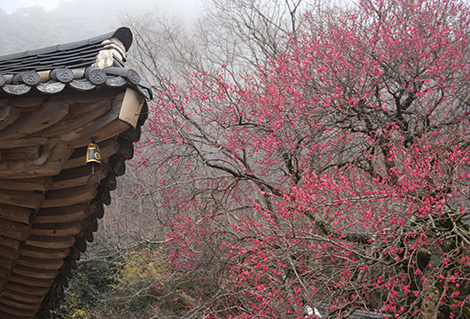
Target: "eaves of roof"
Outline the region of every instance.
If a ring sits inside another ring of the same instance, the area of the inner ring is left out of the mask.
[[[132,34],[128,28],[122,28],[92,39],[0,57],[0,319],[47,319],[71,277],[79,259],[98,226],[98,219],[103,218],[104,206],[111,203],[111,191],[117,187],[116,177],[125,174],[125,162],[134,156],[133,143],[140,139],[141,128],[148,116],[147,100],[153,98],[150,85],[140,80],[139,73],[124,66],[126,53],[132,42]],[[102,165],[90,171],[90,164],[86,164],[87,145],[92,141],[100,146]]]
[[[32,91],[37,91],[38,93],[55,94],[60,92],[66,88],[82,91],[90,91],[101,85],[116,87],[130,85],[148,99],[152,99],[152,91],[149,84],[141,80],[137,72],[124,66],[126,58],[125,54],[132,43],[132,33],[128,28],[122,27],[117,30],[91,39],[53,46],[4,56],[0,56],[0,94],[17,95],[23,95]],[[101,68],[96,66],[98,54],[107,50],[110,58],[106,67]],[[112,43],[113,38],[118,40],[118,45]]]

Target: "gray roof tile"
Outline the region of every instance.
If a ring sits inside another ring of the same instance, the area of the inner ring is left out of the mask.
[[[103,84],[111,86],[118,86],[129,85],[133,86],[142,94],[148,98],[152,97],[151,87],[148,83],[141,81],[136,71],[124,67],[125,57],[113,55],[114,61],[112,67],[97,71],[93,65],[96,61],[98,53],[102,50],[110,48],[109,44],[103,41],[115,38],[121,41],[126,52],[132,44],[132,34],[129,28],[121,27],[115,31],[86,40],[52,46],[45,48],[17,53],[4,56],[0,56],[0,94],[22,95],[32,91],[26,86],[35,87],[35,91],[52,94],[62,91],[60,83],[68,83],[68,87],[72,89],[92,89],[97,85]],[[64,80],[55,76],[41,80],[42,82],[22,80],[23,75],[27,74],[31,77],[32,71],[39,72],[48,71],[59,72],[59,70],[70,70],[74,71],[82,69],[80,72],[74,72],[75,76],[70,79]],[[90,78],[91,73],[95,75]]]

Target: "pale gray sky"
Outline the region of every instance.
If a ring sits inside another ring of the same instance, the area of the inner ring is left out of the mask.
[[[0,55],[8,54],[55,45],[61,43],[72,42],[94,37],[111,31],[126,24],[123,20],[126,16],[136,17],[144,13],[153,13],[159,17],[167,14],[176,18],[183,23],[189,25],[198,18],[202,8],[202,3],[207,0],[0,0],[0,10],[4,10],[8,14],[12,14],[18,9],[25,7],[40,6],[53,14],[40,17],[41,21],[35,21],[36,17],[26,20],[39,25],[37,29],[26,29],[31,27],[28,21],[23,30],[19,24],[0,24],[0,28],[4,35],[0,44]],[[54,23],[61,22],[64,28],[54,31],[46,27],[47,23],[43,17],[52,19]],[[22,15],[18,18],[29,17],[28,11],[23,11]],[[70,10],[78,10],[77,14]],[[38,12],[36,9],[30,12]],[[62,14],[56,16],[56,12]]]
[[[6,0],[0,0],[0,8],[1,8],[7,11],[7,13],[11,13],[16,9],[20,7],[36,6],[36,5],[44,7],[47,10],[55,9],[61,0],[14,0],[16,1]],[[62,0],[63,1],[68,1],[66,0]]]
[[[171,8],[172,9],[181,11],[189,15],[195,12],[198,6],[202,2],[199,0],[132,0],[126,1],[128,6],[139,7],[151,5],[156,4]],[[73,0],[0,0],[0,8],[5,10],[8,13],[12,13],[15,9],[23,7],[34,6],[38,6],[43,7],[47,10],[51,10],[55,9],[60,2],[68,2]],[[101,0],[96,0],[97,3]]]

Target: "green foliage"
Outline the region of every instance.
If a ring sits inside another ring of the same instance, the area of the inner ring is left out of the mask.
[[[159,278],[163,271],[165,273],[165,266],[162,262],[155,259],[155,255],[148,247],[140,250],[127,252],[123,257],[123,261],[117,263],[116,268],[118,271],[118,275],[116,279],[118,283],[114,286],[117,288],[124,286],[132,285],[132,286],[136,285],[136,288],[139,288],[139,282],[146,279],[146,278],[154,280]]]
[[[165,262],[155,259],[155,252],[147,248],[137,250],[130,250],[122,255],[122,261],[117,262],[113,268],[115,270],[114,283],[110,287],[108,302],[110,306],[108,308],[114,310],[109,313],[115,315],[115,310],[119,313],[127,313],[128,318],[134,317],[138,318],[142,318],[152,312],[158,299],[158,292],[162,285],[162,276],[166,271]]]
[[[145,247],[140,249],[130,250],[122,254],[122,260],[115,263],[113,270],[115,271],[114,282],[110,287],[106,301],[107,306],[104,310],[107,316],[113,316],[113,318],[148,318],[155,315],[167,317],[173,315],[181,317],[191,309],[194,305],[194,300],[185,292],[189,290],[194,290],[194,287],[189,287],[187,283],[201,280],[193,280],[186,278],[178,278],[174,277],[168,280],[169,270],[168,259],[160,254],[160,249],[156,250]]]
[[[70,318],[85,319],[94,318],[92,309],[100,306],[103,299],[103,294],[107,293],[114,282],[114,274],[110,263],[99,261],[93,261],[89,262],[83,262],[79,264],[78,269],[74,272],[74,276],[69,282],[69,287],[59,301],[55,309],[52,313],[52,318],[58,319],[61,318]]]
[[[109,317],[114,318],[148,318],[168,314],[182,316],[194,306],[194,300],[185,291],[197,289],[194,286],[202,286],[199,279],[179,277],[168,280],[163,279],[168,273],[168,265],[167,258],[159,255],[159,251],[146,247],[131,249],[118,253],[118,258],[102,257],[105,253],[91,250],[87,254],[93,255],[94,259],[80,262],[78,267],[69,283],[69,287],[61,298],[52,314],[52,319],[61,319],[70,318],[85,319]],[[117,256],[106,251],[107,255]]]

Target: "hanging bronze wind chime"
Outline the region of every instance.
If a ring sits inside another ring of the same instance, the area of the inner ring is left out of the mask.
[[[92,137],[91,140],[92,142],[88,145],[87,150],[86,159],[86,163],[90,165],[92,169],[91,174],[87,182],[87,187],[91,187],[92,186],[96,187],[100,182],[100,178],[98,174],[96,173],[95,172],[95,165],[99,168],[101,165],[101,155],[99,147],[95,142],[96,142],[96,137]]]

